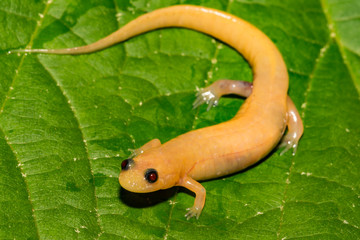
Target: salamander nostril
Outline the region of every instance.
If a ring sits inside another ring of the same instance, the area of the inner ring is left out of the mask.
[[[132,167],[134,163],[133,159],[127,159],[123,161],[122,161],[121,165],[121,169],[123,170],[127,170],[131,167]]]
[[[124,170],[126,170],[128,166],[128,160],[123,160],[125,161],[122,161],[121,165],[121,169]]]

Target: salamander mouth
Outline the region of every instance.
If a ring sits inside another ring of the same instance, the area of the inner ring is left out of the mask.
[[[154,191],[154,190],[151,183],[148,183],[144,176],[137,174],[136,171],[126,170],[128,171],[121,171],[120,175],[119,176],[119,182],[121,186],[122,187],[127,190],[132,192],[141,193],[146,193]]]

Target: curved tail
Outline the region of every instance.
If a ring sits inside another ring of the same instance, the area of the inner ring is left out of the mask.
[[[286,101],[288,85],[288,80],[287,69],[280,53],[276,47],[268,37],[258,29],[249,23],[237,17],[222,11],[198,6],[186,5],[178,5],[156,10],[138,17],[110,35],[97,41],[97,42],[84,46],[61,49],[28,49],[11,51],[11,53],[18,52],[59,54],[82,54],[94,52],[108,47],[142,33],[161,28],[172,27],[179,27],[191,29],[210,35],[226,43],[234,48],[244,56],[252,67],[254,75],[254,86],[253,93],[243,106],[242,111],[248,110],[249,103],[254,101],[253,97],[256,96],[257,104],[251,104],[252,106],[259,105],[254,111],[269,108],[269,112],[273,111],[272,107],[278,111],[280,106],[281,115],[285,115],[286,109]]]

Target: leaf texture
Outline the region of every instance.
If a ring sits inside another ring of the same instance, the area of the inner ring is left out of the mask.
[[[282,1],[270,0],[173,0],[169,1],[151,0],[76,0],[22,1],[2,0],[0,7],[0,239],[347,239],[360,239],[360,43],[360,6],[357,0]],[[134,194],[121,189],[118,180],[121,161],[131,153],[127,150],[137,148],[155,137],[164,142],[190,130],[223,122],[233,117],[242,103],[242,99],[229,97],[221,99],[219,106],[207,112],[205,106],[197,110],[191,109],[197,87],[201,88],[218,79],[235,79],[252,80],[251,68],[238,52],[206,35],[186,29],[163,29],[144,34],[97,53],[75,56],[59,56],[39,54],[7,54],[8,50],[20,48],[63,48],[88,44],[106,36],[138,16],[155,9],[176,4],[195,4],[224,10],[249,21],[267,34],[279,48],[287,64],[290,77],[289,93],[302,115],[305,131],[296,155],[279,156],[277,149],[258,164],[240,173],[202,183],[207,191],[207,202],[199,220],[184,218],[185,209],[193,204],[194,197],[183,189],[174,188],[149,194]]]

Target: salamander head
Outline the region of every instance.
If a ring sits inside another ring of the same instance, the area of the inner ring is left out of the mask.
[[[120,172],[119,179],[120,185],[127,190],[132,192],[143,193],[151,192],[172,187],[178,182],[179,174],[175,172],[178,169],[171,168],[166,162],[159,159],[159,156],[155,156],[147,154],[142,154],[133,159],[128,159],[124,160],[121,164],[122,171]]]

